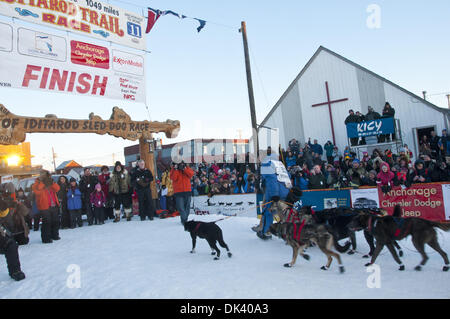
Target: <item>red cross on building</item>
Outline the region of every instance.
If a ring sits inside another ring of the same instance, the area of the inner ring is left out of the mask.
[[[336,145],[334,129],[332,113],[331,108],[331,104],[347,101],[348,101],[348,98],[341,99],[337,100],[330,100],[330,95],[329,90],[328,83],[327,81],[325,82],[327,98],[327,102],[316,104],[312,105],[312,107],[316,107],[326,105],[328,105],[330,119],[331,125],[332,134],[333,140],[333,144]]]

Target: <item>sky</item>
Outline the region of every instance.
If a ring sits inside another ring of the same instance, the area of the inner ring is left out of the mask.
[[[419,1],[392,0],[388,1],[340,0],[305,1],[301,0],[272,1],[260,0],[197,1],[175,0],[117,0],[109,3],[142,14],[147,6],[162,10],[170,10],[207,21],[205,28],[198,34],[196,30],[198,23],[193,20],[180,20],[172,16],[161,17],[147,36],[146,71],[147,104],[108,99],[49,93],[20,89],[0,88],[0,102],[17,115],[41,117],[51,113],[63,118],[86,119],[91,111],[105,119],[109,118],[113,106],[120,106],[135,120],[147,120],[164,121],[168,119],[179,120],[182,126],[177,139],[168,139],[162,134],[155,135],[166,144],[197,138],[249,138],[251,133],[251,126],[242,36],[239,32],[241,21],[246,21],[256,105],[257,122],[260,123],[315,52],[322,45],[420,96],[427,91],[429,101],[441,107],[448,107],[446,94],[450,94],[450,61],[448,57],[450,46],[448,39],[450,4],[449,0]],[[82,165],[103,164],[112,165],[114,160],[123,160],[123,147],[137,143],[112,137],[92,134],[28,134],[35,165],[43,165],[48,169],[52,168],[52,146],[56,154],[56,165],[66,160],[75,160]],[[367,22],[373,12],[367,12],[371,5],[377,5],[380,10],[379,28],[370,28]],[[35,25],[36,29],[59,34],[54,30]],[[0,21],[12,21],[5,17],[0,17]]]

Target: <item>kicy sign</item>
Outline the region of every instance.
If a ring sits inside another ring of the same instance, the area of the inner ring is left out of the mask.
[[[370,121],[355,123],[347,123],[347,132],[348,138],[365,137],[370,136],[374,136],[387,134],[391,134],[395,133],[394,124],[394,118],[384,118]]]

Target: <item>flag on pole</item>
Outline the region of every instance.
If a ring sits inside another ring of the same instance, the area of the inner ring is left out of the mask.
[[[160,11],[162,10],[154,9],[148,7],[148,21],[146,31],[146,33],[149,33],[153,27],[160,16],[169,15],[173,15],[181,19],[189,18],[191,17],[189,17],[175,12],[170,10]],[[200,25],[197,29],[198,33],[199,32],[205,27],[207,21],[196,18],[190,18],[198,21]]]
[[[156,10],[151,8],[148,8],[148,20],[147,24],[146,33],[149,33],[158,19],[160,17],[162,13],[160,10]]]

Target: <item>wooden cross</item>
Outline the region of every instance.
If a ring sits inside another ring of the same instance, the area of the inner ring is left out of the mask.
[[[331,108],[331,104],[347,101],[348,101],[348,98],[341,99],[337,100],[330,100],[330,95],[329,90],[328,83],[327,81],[325,82],[327,97],[327,102],[316,104],[312,105],[312,107],[316,107],[326,105],[328,105],[329,113],[331,124],[332,134],[333,140],[333,144],[336,145],[334,129],[332,113]]]

